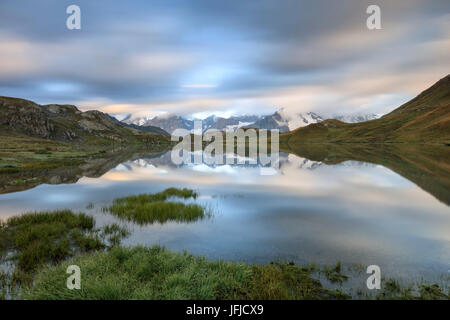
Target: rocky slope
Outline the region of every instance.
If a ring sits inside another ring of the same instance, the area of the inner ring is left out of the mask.
[[[132,140],[137,136],[145,132],[132,128],[128,128],[119,122],[114,120],[108,115],[95,110],[83,112],[73,105],[58,105],[54,104],[46,105],[40,105],[31,101],[23,99],[7,97],[0,97],[0,130],[8,133],[67,142],[75,141],[94,142],[103,140],[108,141],[123,141]]]

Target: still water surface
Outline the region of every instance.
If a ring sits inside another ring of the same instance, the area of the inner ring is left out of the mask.
[[[127,225],[132,231],[131,236],[124,241],[125,245],[150,245],[159,244],[176,251],[186,250],[191,253],[217,259],[263,263],[275,260],[285,260],[306,263],[333,264],[339,261],[348,266],[356,264],[380,266],[384,277],[397,277],[406,279],[440,281],[450,274],[450,207],[402,176],[380,165],[354,161],[345,161],[335,165],[329,165],[319,161],[312,161],[293,154],[281,153],[279,170],[251,165],[234,165],[208,166],[204,164],[175,166],[171,163],[169,152],[156,156],[142,156],[119,164],[98,178],[83,177],[73,184],[41,185],[25,191],[0,195],[0,219],[30,211],[67,208],[95,215],[98,225],[115,222]],[[195,202],[205,205],[214,213],[212,218],[192,223],[168,223],[143,226],[121,221],[100,209],[115,198],[134,194],[159,192],[169,187],[190,188],[197,190],[200,196]],[[93,208],[87,208],[92,202]]]

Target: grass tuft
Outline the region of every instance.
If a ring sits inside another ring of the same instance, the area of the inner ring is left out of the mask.
[[[169,221],[186,222],[192,222],[206,217],[212,215],[201,206],[196,204],[187,204],[180,202],[166,201],[170,198],[174,197],[186,199],[191,198],[195,199],[198,195],[195,191],[188,189],[169,188],[161,192],[152,194],[144,194],[120,198],[114,200],[112,205],[103,209],[121,218],[141,224],[149,224],[157,222],[162,223]]]
[[[444,288],[442,288],[437,284],[424,284],[410,285],[404,288],[396,279],[389,279],[384,282],[381,292],[376,295],[376,298],[382,300],[446,300],[450,299],[450,296],[446,293]],[[447,289],[448,292],[448,286]]]
[[[341,263],[342,262],[338,261],[335,266],[331,267],[327,266],[324,267],[320,272],[324,274],[327,279],[333,283],[340,283],[340,284],[348,280],[348,276],[344,274],[343,275]]]

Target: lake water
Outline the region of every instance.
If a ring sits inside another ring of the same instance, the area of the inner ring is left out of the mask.
[[[379,265],[384,277],[391,277],[442,282],[450,273],[450,208],[446,201],[449,191],[445,182],[431,180],[433,186],[439,185],[439,192],[433,194],[392,170],[377,164],[355,160],[341,161],[335,164],[311,160],[293,153],[280,153],[280,165],[277,170],[256,165],[226,165],[208,166],[204,164],[174,166],[168,152],[157,155],[142,155],[113,165],[110,170],[96,178],[80,177],[76,183],[51,185],[43,184],[28,190],[0,195],[0,219],[30,211],[67,208],[94,214],[99,225],[116,222],[127,225],[132,231],[131,236],[123,241],[125,245],[162,245],[169,249],[179,251],[183,250],[210,258],[255,263],[265,263],[275,260],[287,260],[302,264],[308,263],[331,264],[341,261],[345,266],[358,265]],[[159,192],[169,187],[192,188],[199,192],[199,198],[191,201],[204,205],[213,212],[214,217],[191,223],[169,223],[141,226],[119,220],[100,209],[115,198],[135,194]]]

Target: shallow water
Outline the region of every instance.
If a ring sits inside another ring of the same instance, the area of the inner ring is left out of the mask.
[[[212,218],[192,223],[169,223],[141,226],[123,221],[132,231],[131,236],[124,241],[124,245],[147,245],[160,244],[172,250],[188,252],[214,259],[263,263],[275,260],[285,260],[306,263],[333,264],[340,260],[345,265],[380,265],[383,276],[417,280],[440,281],[450,274],[450,209],[448,204],[433,195],[409,180],[384,166],[360,161],[343,161],[335,164],[313,161],[291,153],[281,153],[279,169],[263,168],[257,165],[226,165],[208,166],[204,164],[175,166],[170,160],[170,153],[164,153],[158,156],[141,156],[118,164],[98,178],[81,177],[76,183],[52,185],[43,184],[29,190],[0,195],[0,219],[30,211],[67,208],[94,214],[99,225],[120,221],[100,209],[115,198],[133,194],[159,192],[168,187],[185,187],[198,190],[200,197],[194,201],[204,205],[214,213]]]

